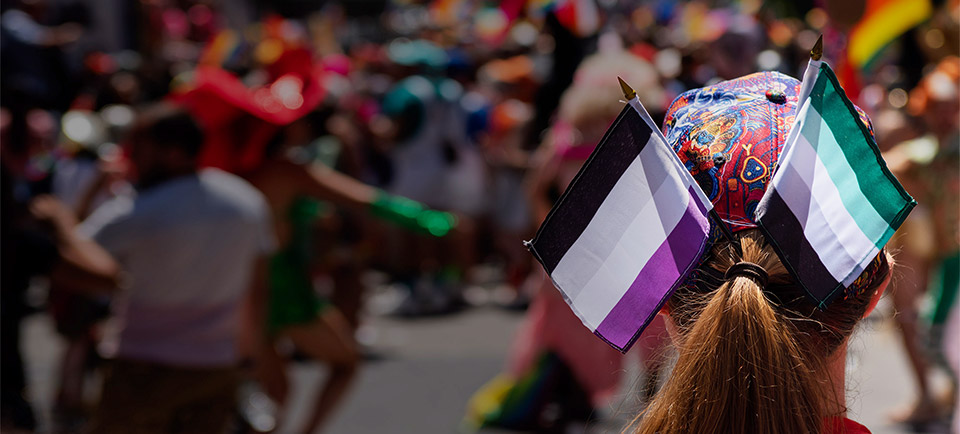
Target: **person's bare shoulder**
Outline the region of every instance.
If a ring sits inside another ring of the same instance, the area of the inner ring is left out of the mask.
[[[259,187],[268,188],[273,186],[290,184],[300,177],[300,172],[305,171],[302,166],[285,159],[275,159],[266,161],[255,171],[248,176],[249,181]]]
[[[267,161],[256,170],[247,175],[247,180],[261,191],[275,211],[285,209],[300,189],[299,185],[304,170],[302,166],[286,160],[279,159]]]

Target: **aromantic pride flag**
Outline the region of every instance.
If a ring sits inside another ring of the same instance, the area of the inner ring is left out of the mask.
[[[851,31],[849,35],[847,58],[852,65],[859,69],[865,69],[881,50],[905,32],[926,20],[932,13],[932,8],[930,0],[867,0],[863,15]]]
[[[812,62],[804,79],[804,88],[809,89],[808,97],[801,91],[798,115],[783,150],[784,154],[768,189],[757,207],[756,218],[781,260],[814,300],[823,307],[851,284],[873,260],[916,204],[887,168],[872,136],[839,85],[833,72],[825,62]]]
[[[540,227],[534,239],[526,244],[545,269],[574,312],[591,331],[618,350],[626,352],[649,322],[653,319],[681,279],[696,263],[703,251],[710,227],[707,215],[713,206],[669,146],[638,99],[634,97],[620,114]]]

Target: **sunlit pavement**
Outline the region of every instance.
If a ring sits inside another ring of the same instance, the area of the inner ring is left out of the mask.
[[[458,433],[467,401],[473,392],[501,370],[514,331],[522,319],[522,314],[490,306],[479,306],[449,315],[412,319],[399,319],[381,315],[370,316],[363,333],[364,340],[370,343],[371,356],[363,367],[354,389],[326,430],[330,433]],[[851,418],[865,424],[876,434],[889,434],[915,432],[889,423],[887,413],[908,405],[913,397],[912,383],[908,375],[906,357],[901,351],[889,314],[877,314],[864,324],[851,341],[848,368],[848,403]],[[56,367],[64,345],[55,334],[49,316],[39,314],[26,319],[23,342],[32,397],[44,428],[49,427],[50,409],[57,372]],[[323,377],[323,369],[311,363],[296,363],[292,369],[294,403],[290,409],[290,423],[280,427],[279,433],[294,432],[305,416]],[[605,413],[617,416],[611,421],[597,425],[589,431],[616,432],[636,400],[631,391],[625,390],[623,396]],[[929,427],[921,432],[946,432],[945,428]],[[629,372],[629,376],[636,378],[639,372]]]

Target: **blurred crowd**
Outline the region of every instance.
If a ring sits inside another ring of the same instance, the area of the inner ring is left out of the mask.
[[[869,1],[636,1],[586,0],[436,1],[3,0],[0,15],[0,162],[2,166],[2,429],[36,430],[38,421],[27,395],[19,339],[20,321],[42,309],[49,312],[68,345],[61,365],[52,431],[74,433],[90,422],[102,432],[126,432],[121,424],[154,424],[158,432],[216,432],[233,413],[236,384],[253,378],[281,406],[287,392],[283,363],[292,356],[308,356],[332,367],[309,423],[321,427],[347,390],[365,350],[356,342],[372,269],[403,296],[392,309],[394,315],[415,316],[454,312],[469,305],[463,294],[483,278],[476,270],[493,268],[502,284],[504,308],[531,309],[511,369],[516,379],[532,368],[562,364],[580,384],[566,395],[564,418],[588,417],[618,383],[616,378],[578,375],[612,358],[604,343],[574,336],[580,326],[524,247],[622,107],[618,75],[630,84],[658,123],[672,100],[683,91],[767,69],[799,77],[818,35],[850,98],[870,115],[889,166],[920,204],[898,238],[900,270],[892,298],[917,385],[917,405],[896,416],[909,423],[940,419],[951,405],[928,382],[959,339],[946,328],[960,280],[960,179],[958,175],[960,112],[960,2],[934,0],[919,24],[896,36],[865,63],[850,58],[846,46]],[[97,412],[90,413],[88,373],[109,368]],[[645,371],[656,372],[666,343],[654,338],[642,345]],[[723,140],[724,127],[716,124],[701,141]],[[270,430],[247,417],[247,430]],[[653,394],[657,376],[650,375],[644,393]],[[497,424],[475,413],[476,424]],[[146,389],[159,392],[137,401]],[[545,422],[534,416],[526,428]]]

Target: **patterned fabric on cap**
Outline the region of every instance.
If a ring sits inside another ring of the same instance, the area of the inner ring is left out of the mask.
[[[685,166],[691,173],[732,232],[755,228],[754,212],[767,187],[794,120],[800,83],[797,79],[777,72],[761,72],[685,92],[675,99],[668,109],[664,121],[664,135]],[[858,293],[874,281],[873,276],[886,265],[885,254],[879,254],[878,258],[848,290],[846,296]],[[710,242],[716,241],[722,234],[713,221]],[[873,129],[868,117],[857,107],[861,119],[873,134]],[[697,279],[695,274],[689,281]]]

